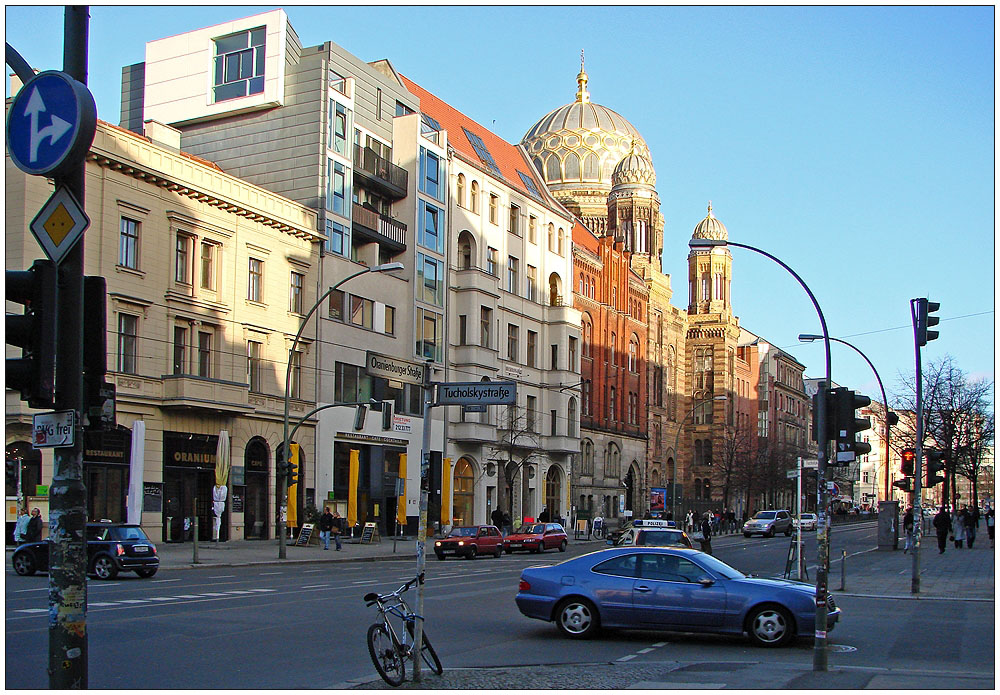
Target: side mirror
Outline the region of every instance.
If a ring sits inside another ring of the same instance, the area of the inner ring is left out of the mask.
[[[700,579],[699,578],[698,583],[703,586],[708,587],[714,585],[715,581],[714,579],[708,577],[704,577]]]

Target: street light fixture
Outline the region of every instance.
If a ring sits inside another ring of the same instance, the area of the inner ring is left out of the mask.
[[[355,278],[368,273],[380,273],[405,269],[401,262],[392,262],[362,269],[342,279],[321,295],[303,318],[290,348],[287,363],[284,396],[283,432],[282,447],[282,457],[287,461],[289,445],[290,380],[294,354],[306,324],[319,306],[335,291],[347,282]],[[279,516],[278,526],[279,532],[279,559],[286,559],[286,530],[285,519]],[[280,485],[281,493],[279,497],[278,504],[286,502],[287,488],[287,478],[282,476]]]
[[[674,454],[673,459],[671,498],[671,514],[676,524],[677,520],[677,511],[676,507],[677,499],[676,489],[677,485],[677,466],[679,439],[685,423],[692,418],[697,410],[706,404],[718,401],[724,401],[728,400],[728,395],[721,394],[699,402],[692,406],[690,412],[686,413],[684,418],[678,428],[673,449]]]
[[[810,298],[820,320],[825,349],[825,382],[817,392],[816,405],[818,411],[816,420],[817,438],[817,495],[818,499],[817,520],[818,562],[815,603],[816,608],[813,671],[827,671],[827,605],[830,539],[829,534],[829,494],[827,476],[827,452],[829,427],[827,409],[827,395],[831,382],[831,353],[829,333],[823,313],[813,293],[798,274],[778,258],[756,247],[723,239],[692,238],[689,242],[690,249],[706,249],[731,246],[753,251],[774,261],[794,277]]]
[[[890,412],[885,390],[881,378],[872,362],[861,350],[854,345],[841,339],[830,337],[830,341],[841,343],[855,350],[870,366],[877,380],[886,412],[885,420],[886,424],[885,442],[886,447],[885,499],[890,500],[890,448],[889,443],[891,426],[897,424],[899,420],[897,413]],[[803,342],[812,342],[816,340],[822,340],[824,336],[812,334],[799,334],[798,339]]]

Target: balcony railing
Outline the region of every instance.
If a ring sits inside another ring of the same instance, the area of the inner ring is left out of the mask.
[[[407,170],[393,164],[379,155],[371,148],[354,145],[354,168],[355,176],[359,176],[366,180],[387,195],[395,199],[400,199],[407,196],[408,174]]]
[[[353,203],[352,226],[354,233],[369,240],[388,245],[398,251],[406,250],[406,238],[407,226],[403,223],[357,203]]]

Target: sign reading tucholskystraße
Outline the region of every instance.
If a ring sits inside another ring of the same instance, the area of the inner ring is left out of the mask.
[[[445,383],[437,384],[437,405],[491,405],[516,404],[516,382],[511,381],[491,382]]]

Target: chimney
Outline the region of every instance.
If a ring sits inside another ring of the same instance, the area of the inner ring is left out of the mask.
[[[165,124],[151,119],[144,120],[144,135],[154,143],[175,151],[180,151],[181,139],[181,131]]]

